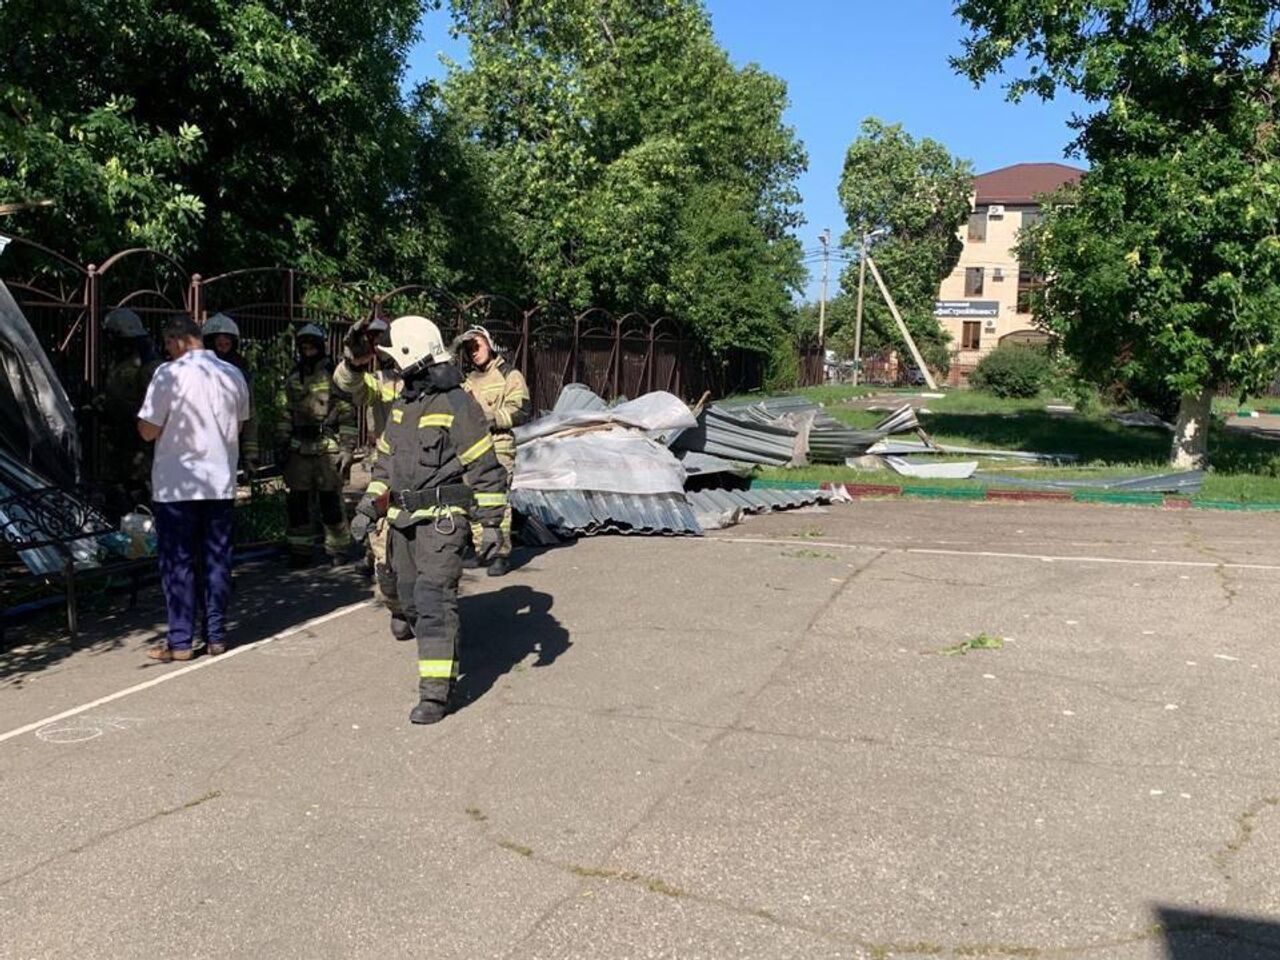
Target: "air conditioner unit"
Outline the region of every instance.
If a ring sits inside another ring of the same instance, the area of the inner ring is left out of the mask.
[[[1005,212],[1005,207],[1002,205],[991,205],[988,209],[988,219],[1002,219]]]

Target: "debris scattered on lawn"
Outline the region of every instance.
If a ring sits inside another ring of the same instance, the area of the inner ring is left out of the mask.
[[[911,461],[895,456],[886,456],[884,460],[890,468],[900,475],[914,478],[933,479],[968,479],[977,471],[978,461],[936,462]]]
[[[1118,492],[1167,493],[1192,495],[1200,490],[1205,478],[1205,472],[1200,470],[1169,474],[1162,474],[1120,479],[1112,478],[1099,478],[1072,480],[1038,479],[1030,477],[1011,477],[980,472],[979,478],[990,484],[1052,490],[1093,490]]]
[[[1174,425],[1154,414],[1147,411],[1129,411],[1125,412],[1114,412],[1110,414],[1110,419],[1125,426],[1149,428],[1160,428],[1170,431],[1174,431]]]
[[[879,455],[942,454],[946,454],[993,459],[1003,459],[1051,463],[1066,463],[1079,461],[1078,455],[1065,453],[1044,453],[1028,451],[973,448],[940,444],[929,445],[921,442],[905,441],[886,439],[871,446],[866,452]]]

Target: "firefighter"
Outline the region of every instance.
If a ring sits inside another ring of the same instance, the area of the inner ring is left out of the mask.
[[[215,353],[217,357],[239,369],[248,385],[251,402],[250,418],[242,423],[239,448],[242,467],[250,474],[257,470],[261,461],[258,422],[253,403],[253,375],[247,360],[240,350],[240,332],[238,326],[231,317],[223,313],[217,313],[202,325],[202,334],[205,347]]]
[[[136,419],[152,377],[162,362],[138,314],[129,308],[118,308],[108,313],[103,322],[102,329],[106,342],[107,367],[101,396],[94,406],[101,412],[103,449],[100,457],[102,481],[107,492],[107,511],[116,518],[132,510],[137,504],[150,502],[151,445],[142,441],[135,427]]]
[[[350,469],[358,436],[355,412],[349,397],[332,383],[333,366],[326,354],[324,331],[309,322],[294,335],[299,359],[286,378],[280,397],[281,417],[277,425],[278,461],[283,463],[283,475],[286,487],[287,533],[291,567],[309,566],[316,542],[311,517],[311,497],[315,496],[324,530],[324,549],[330,563],[336,566],[349,560],[351,542],[342,501],[343,475]]]
[[[516,447],[513,428],[527,422],[531,415],[531,398],[523,374],[507,365],[490,333],[483,326],[473,325],[454,341],[455,353],[467,373],[464,388],[476,399],[485,415],[494,441],[495,454],[508,475],[508,487],[515,467]],[[501,524],[502,542],[496,557],[488,566],[488,576],[501,576],[508,572],[512,547],[511,536],[511,511],[508,505]],[[473,540],[479,544],[480,534],[478,526],[473,526]]]
[[[334,371],[334,385],[350,395],[355,406],[367,408],[374,451],[367,462],[371,468],[385,447],[383,436],[392,403],[399,394],[402,382],[398,369],[389,358],[376,352],[376,346],[390,346],[389,323],[381,317],[375,317],[366,323],[354,325],[344,341],[343,357]],[[399,603],[394,572],[387,556],[388,535],[387,524],[384,517],[378,521],[368,538],[368,548],[378,592],[391,615],[391,633],[398,641],[413,639],[412,627]]]
[[[470,536],[468,518],[477,520],[483,529],[476,554],[485,561],[495,556],[502,540],[500,527],[507,500],[507,475],[497,460],[483,412],[462,388],[462,379],[434,323],[420,316],[405,316],[391,323],[391,346],[377,349],[394,360],[403,378],[402,392],[392,405],[383,440],[383,448],[373,468],[373,478],[357,508],[352,533],[363,540],[384,515],[390,527],[390,559],[396,574],[400,604],[415,629],[419,661],[419,701],[410,714],[411,723],[436,723],[446,715],[458,668],[459,648],[458,585],[462,569],[462,551]]]

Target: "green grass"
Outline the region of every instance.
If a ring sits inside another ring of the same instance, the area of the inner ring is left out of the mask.
[[[940,444],[995,449],[1016,449],[1042,453],[1077,454],[1079,462],[1068,466],[1032,466],[1016,462],[979,458],[979,470],[1030,478],[1061,479],[1119,478],[1166,472],[1171,436],[1162,429],[1125,427],[1111,420],[1104,414],[1051,414],[1044,409],[1048,399],[1006,400],[976,391],[952,391],[942,398],[923,401],[929,413],[920,415],[922,427]],[[1213,467],[1197,499],[1219,501],[1280,502],[1280,442],[1227,429],[1215,422],[1210,433],[1210,459]],[[756,475],[765,480],[885,484],[921,486],[921,481],[900,477],[891,471],[862,471],[840,466],[817,465],[799,469],[761,468]],[[842,405],[843,400],[870,392],[862,388],[822,387],[822,401],[831,415],[854,428],[871,428],[885,415]],[[987,484],[981,478],[965,481],[925,481],[931,487],[958,491],[978,489]],[[1280,412],[1280,402],[1270,401]]]

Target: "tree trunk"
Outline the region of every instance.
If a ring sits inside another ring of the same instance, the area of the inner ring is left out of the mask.
[[[1202,469],[1208,466],[1208,434],[1214,391],[1207,389],[1198,394],[1187,394],[1181,397],[1174,433],[1170,458],[1170,465],[1180,470]]]

